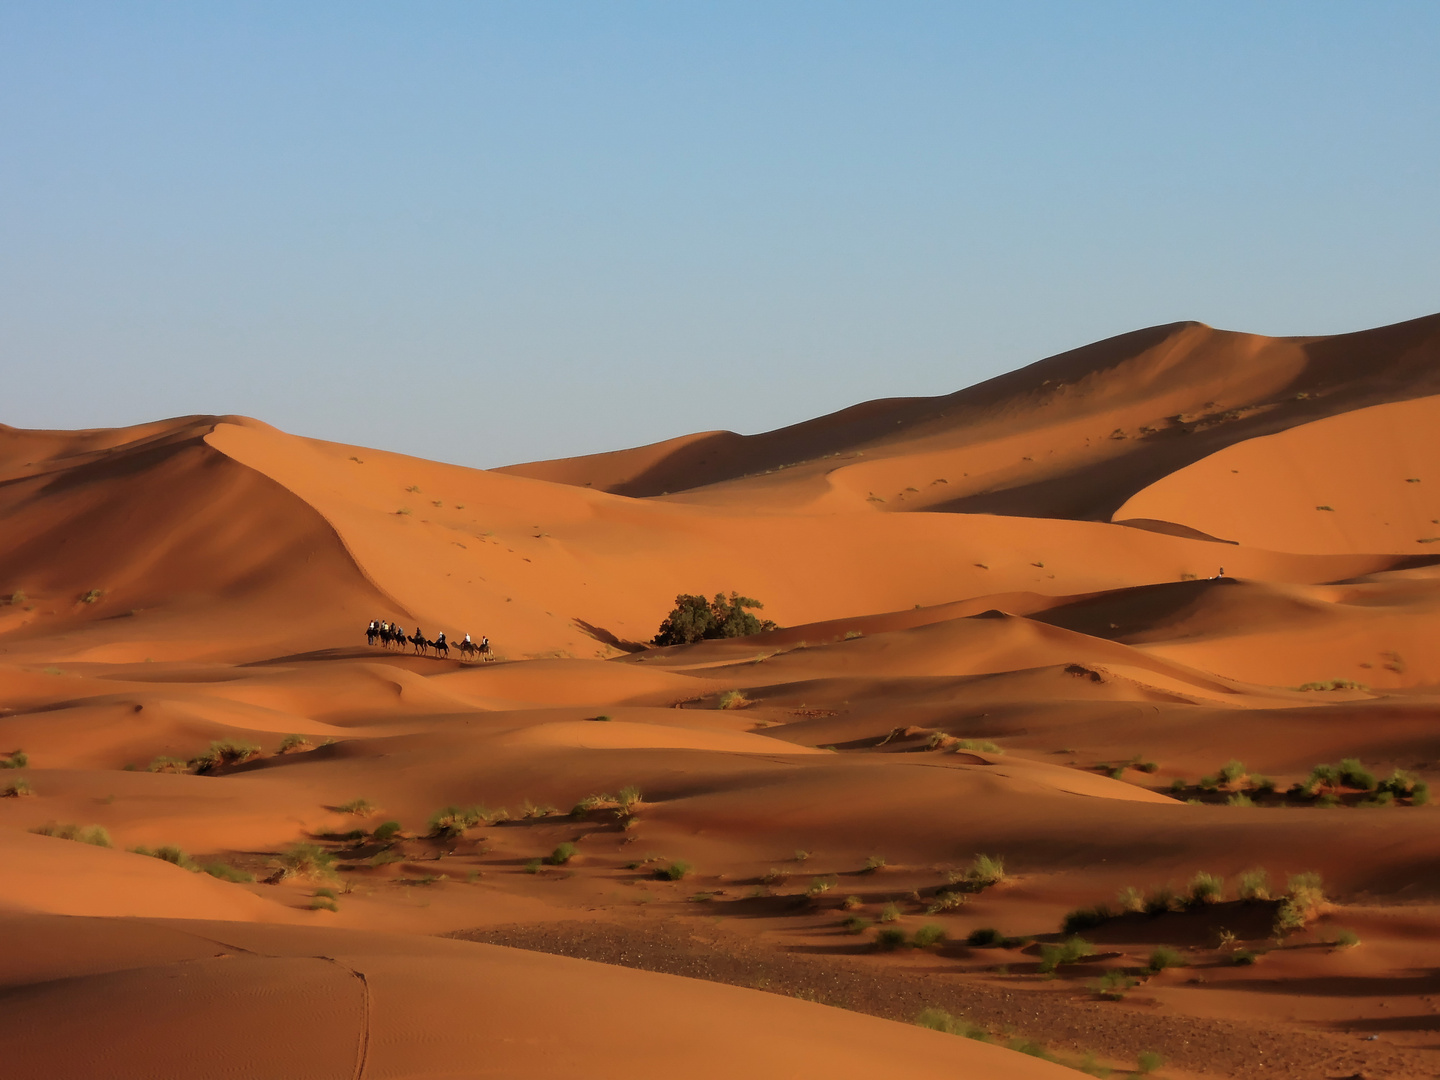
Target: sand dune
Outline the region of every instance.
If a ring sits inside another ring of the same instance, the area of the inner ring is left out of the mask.
[[[254,1076],[901,1075],[1047,1076],[1060,1068],[1006,1044],[1088,1068],[1134,1070],[1155,1050],[1172,1076],[1435,1075],[1431,974],[1440,961],[1440,835],[1426,785],[1440,780],[1439,562],[1426,543],[1440,507],[1430,507],[1440,316],[1334,338],[1265,339],[1184,322],[1099,342],[943,398],[877,401],[765,435],[701,432],[636,450],[485,472],[304,438],[238,416],[207,416],[83,433],[0,430],[0,906],[7,934],[0,1053],[14,1075]],[[783,630],[658,649],[648,645],[679,592],[755,596]],[[369,619],[493,641],[495,663],[367,645]],[[1325,896],[1280,926],[1289,875],[1320,873]],[[1044,951],[1079,929],[1095,950],[1046,974]],[[992,1044],[915,1027],[928,1007]],[[526,945],[524,953],[433,937],[453,933]],[[105,830],[113,848],[58,838],[82,828]],[[1188,966],[1156,971],[1160,945]]]

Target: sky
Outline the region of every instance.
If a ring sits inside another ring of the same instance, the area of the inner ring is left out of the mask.
[[[0,422],[23,427],[117,426],[194,413],[245,413],[295,433],[482,467],[626,447],[700,430],[764,431],[877,397],[944,394],[1092,340],[1180,319],[1275,335],[1342,333],[1440,312],[1440,3],[1424,2],[869,2],[321,2],[0,2]]]

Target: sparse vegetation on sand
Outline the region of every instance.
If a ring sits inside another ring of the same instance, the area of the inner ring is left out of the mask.
[[[1322,877],[1317,873],[1306,872],[1292,875],[1287,879],[1287,890],[1276,911],[1273,929],[1277,938],[1282,938],[1292,932],[1301,930],[1318,915],[1325,902]]]
[[[284,754],[310,746],[309,738],[299,734],[286,734],[277,748],[277,754]]]
[[[883,856],[877,855],[871,855],[867,859],[863,867],[860,872],[864,874],[874,874],[885,868],[887,864],[886,860]]]
[[[378,812],[378,807],[368,799],[362,798],[357,798],[336,807],[337,812],[364,817],[373,815]]]
[[[45,824],[31,829],[31,833],[89,844],[95,846],[109,848],[113,846],[108,830],[100,826],[81,826],[76,824],[49,822]]]
[[[1040,954],[1041,958],[1038,970],[1042,973],[1054,972],[1059,966],[1077,963],[1092,955],[1094,951],[1093,946],[1078,936],[1073,936],[1061,944],[1041,946]]]
[[[568,864],[578,853],[578,847],[572,842],[561,842],[546,859],[549,864],[558,866]]]
[[[26,797],[34,793],[29,780],[22,776],[13,778],[0,785],[0,797]]]
[[[716,593],[712,601],[699,594],[678,594],[675,599],[675,606],[661,624],[652,642],[656,646],[688,644],[701,640],[742,637],[778,629],[776,623],[754,616],[749,609],[761,610],[764,606],[761,602],[732,591],[727,598],[724,593]]]
[[[382,823],[373,830],[372,837],[379,842],[388,842],[394,839],[401,831],[401,822],[394,820],[389,820]]]
[[[691,864],[683,860],[675,860],[656,870],[656,876],[665,880],[676,881],[684,879],[693,871]]]
[[[1148,959],[1147,968],[1152,972],[1158,972],[1175,967],[1187,966],[1188,962],[1180,952],[1168,946],[1162,945],[1153,949]]]
[[[962,1017],[957,1017],[942,1009],[932,1007],[922,1010],[915,1022],[919,1026],[980,1041],[991,1041],[991,1037],[984,1028]]]
[[[188,771],[190,763],[186,760],[162,755],[153,759],[146,771],[154,773],[179,773]]]
[[[335,874],[335,857],[330,851],[318,845],[307,843],[297,843],[271,861],[270,865],[274,872],[266,882],[274,883],[294,877],[323,880],[332,879]]]
[[[492,810],[480,805],[465,807],[450,805],[437,810],[428,820],[427,826],[431,836],[453,839],[463,837],[472,828],[508,818],[508,814],[503,809]]]
[[[963,874],[962,879],[964,883],[977,891],[1004,882],[1007,878],[1003,857],[978,854]]]
[[[29,766],[29,758],[25,751],[21,750],[16,750],[0,759],[0,768],[7,769],[20,769]]]
[[[255,880],[253,874],[223,862],[216,861],[201,865],[199,869],[208,875],[224,881],[236,883],[250,883]]]
[[[237,739],[213,740],[209,748],[191,760],[189,764],[200,775],[222,767],[242,763],[259,754],[261,749],[258,745]]]
[[[129,849],[133,853],[158,859],[192,872],[199,872],[200,868],[180,847],[172,845],[165,845],[154,849],[143,846],[139,846]]]
[[[723,692],[717,700],[717,709],[724,710],[740,709],[752,703],[741,690],[732,689]]]
[[[1338,679],[1334,680],[1306,682],[1296,688],[1301,691],[1327,691],[1350,690],[1366,691],[1370,689],[1367,684],[1347,679]]]

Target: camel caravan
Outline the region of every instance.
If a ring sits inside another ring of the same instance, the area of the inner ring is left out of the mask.
[[[410,644],[417,655],[429,655],[432,650],[437,657],[449,657],[451,645],[443,631],[434,640],[427,639],[420,628],[416,627],[413,633],[408,635],[402,626],[379,620],[372,620],[367,628],[366,635],[368,644],[404,650],[406,644]],[[470,634],[466,633],[463,639],[455,644],[462,660],[478,657],[487,663],[495,658],[487,635],[478,642],[473,641]]]

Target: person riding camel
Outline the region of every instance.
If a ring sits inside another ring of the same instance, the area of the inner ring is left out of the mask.
[[[470,633],[466,632],[463,639],[462,644],[468,646],[473,644]]]
[[[446,636],[444,632],[440,632],[434,643],[438,646],[442,646],[446,644]]]

